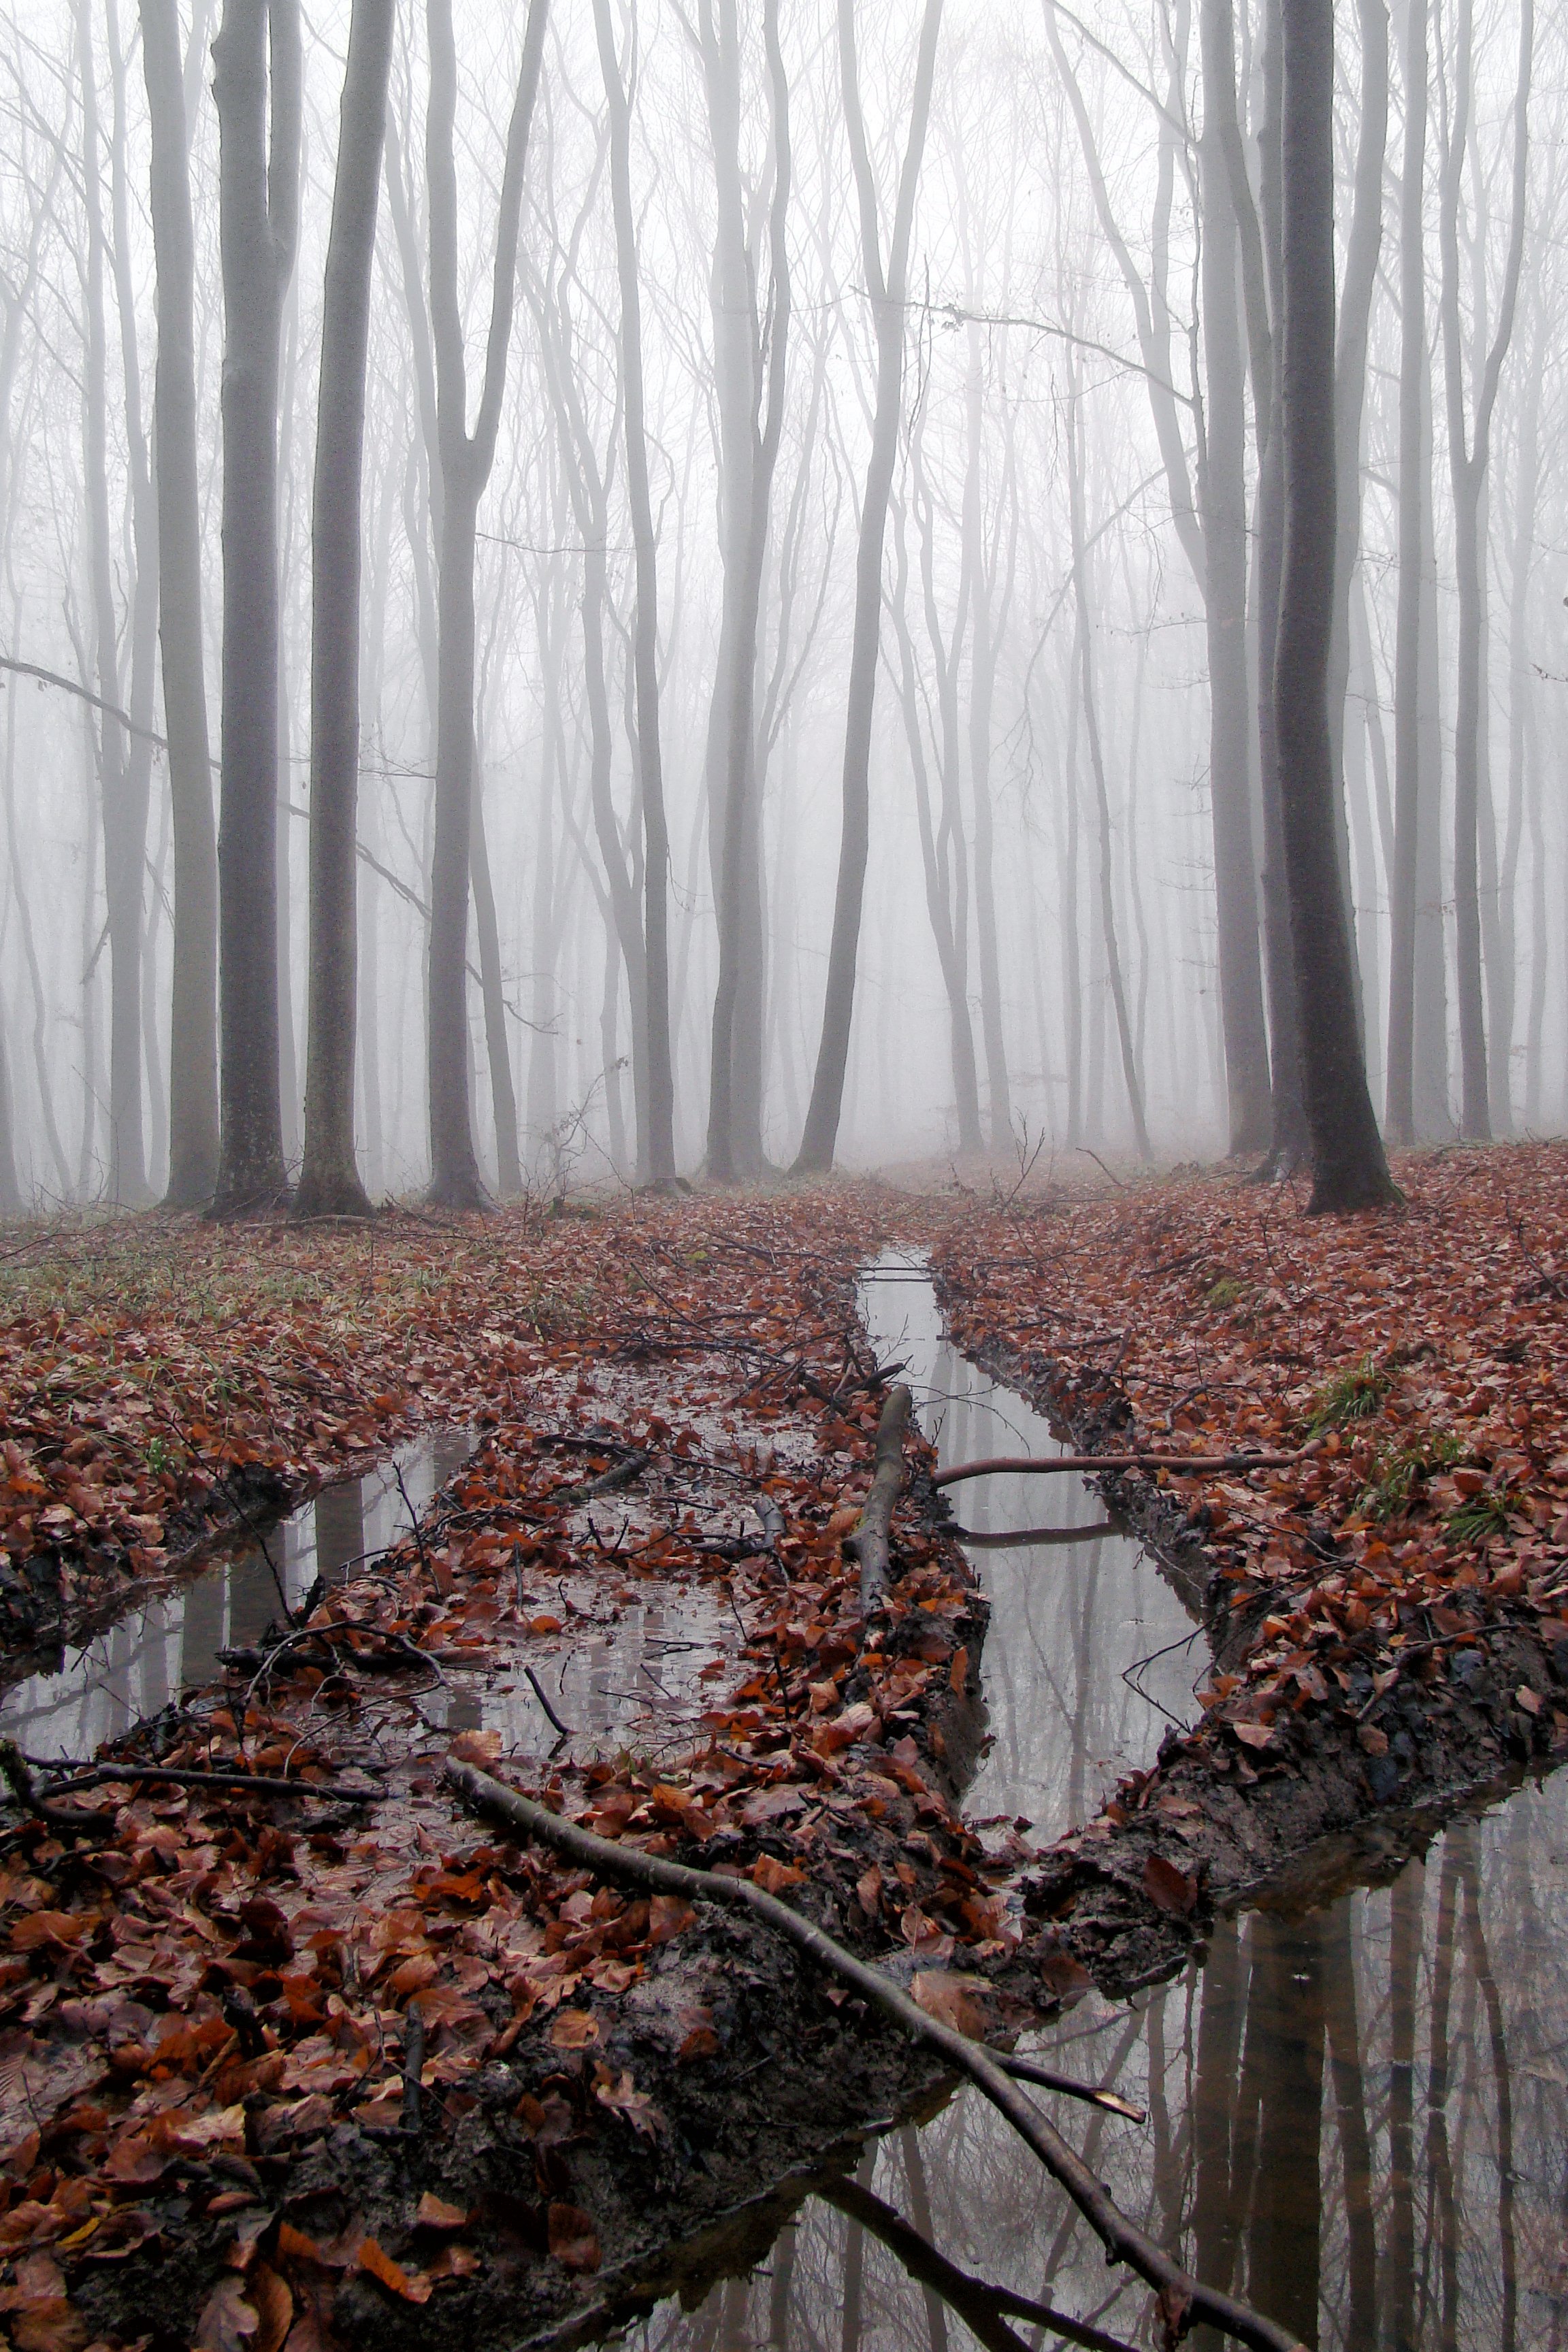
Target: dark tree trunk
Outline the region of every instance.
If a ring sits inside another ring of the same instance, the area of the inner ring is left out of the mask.
[[[353,0],[340,120],[340,141],[326,263],[312,523],[312,621],[310,870],[310,993],[303,1164],[294,1208],[298,1215],[371,1213],[354,1155],[355,995],[357,972],[356,836],[360,723],[361,542],[363,463],[371,280],[395,10],[393,0]]]
[[[1290,931],[1273,681],[1285,525],[1279,351],[1277,338],[1259,385],[1256,585],[1258,649],[1258,748],[1264,842],[1262,891],[1271,1039],[1271,1138],[1264,1171],[1273,1174],[1296,1167],[1309,1153],[1300,1048],[1300,1018]],[[1281,137],[1282,47],[1279,0],[1265,0],[1264,114],[1261,129],[1261,241],[1270,306],[1277,322],[1282,309]]]
[[[224,593],[221,814],[218,847],[222,1070],[220,1166],[213,1209],[219,1214],[241,1214],[272,1206],[287,1191],[281,1123],[276,908],[279,614],[277,548],[277,450],[279,337],[283,295],[292,270],[297,231],[301,63],[298,0],[227,0],[214,47],[215,88],[220,130],[220,232],[226,326],[222,398]]]
[[[157,347],[154,399],[155,488],[159,554],[162,670],[173,818],[174,876],[171,1007],[168,1206],[184,1209],[204,1208],[214,1196],[218,1167],[216,853],[204,663],[194,320],[194,243],[188,175],[188,144],[174,0],[140,0],[152,149],[151,210],[156,274]]]
[[[1356,1016],[1352,943],[1345,917],[1333,814],[1334,788],[1326,694],[1336,547],[1332,115],[1333,82],[1333,0],[1282,0],[1282,256],[1281,450],[1284,472],[1285,538],[1274,682],[1285,866],[1300,1019],[1303,1089],[1313,1169],[1313,1212],[1380,1205],[1395,1200],[1369,1097]]]
[[[633,649],[637,766],[642,802],[644,839],[644,967],[648,1087],[647,1175],[654,1183],[675,1181],[673,1076],[669,1020],[668,919],[669,855],[660,740],[657,541],[651,505],[645,418],[640,290],[630,175],[630,110],[609,16],[608,0],[594,0],[594,15],[609,114],[611,184],[621,310],[620,342],[627,488],[635,551],[636,608]]]
[[[432,1201],[451,1208],[478,1208],[486,1202],[472,1139],[467,984],[473,777],[475,657],[474,569],[478,505],[492,467],[510,338],[521,208],[531,117],[540,77],[548,0],[531,0],[500,189],[486,366],[478,417],[471,436],[466,424],[467,379],[458,284],[458,207],[454,142],[457,73],[450,0],[429,0],[430,83],[427,122],[431,317],[435,348],[437,429],[441,478],[435,832],[432,866],[427,1037]]]
[[[930,110],[942,0],[925,0],[910,125],[886,273],[882,269],[876,187],[861,108],[853,0],[838,0],[837,20],[843,99],[860,211],[862,260],[875,319],[878,362],[872,440],[861,507],[851,661],[847,690],[840,853],[818,1059],[795,1171],[823,1174],[832,1167],[843,1102],[868,844],[868,772],[879,640],[883,541],[900,421],[908,257],[915,200]]]
[[[1408,1146],[1415,1140],[1414,1095],[1418,828],[1420,821],[1420,651],[1424,502],[1428,492],[1423,421],[1424,373],[1428,365],[1423,207],[1427,110],[1427,0],[1408,0],[1404,53],[1405,126],[1401,167],[1400,259],[1401,356],[1398,397],[1398,564],[1394,692],[1394,850],[1391,880],[1391,957],[1387,1059],[1387,1120],[1395,1141]]]

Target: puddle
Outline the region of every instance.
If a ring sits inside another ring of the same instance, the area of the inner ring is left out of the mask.
[[[963,1799],[972,1821],[1004,1813],[1030,1818],[1037,1839],[1047,1840],[1093,1814],[1124,1772],[1151,1765],[1168,1725],[1194,1719],[1194,1691],[1210,1662],[1206,1638],[1138,1541],[1108,1522],[1103,1500],[1079,1476],[978,1478],[948,1492],[959,1520],[977,1537],[970,1549],[994,1612],[983,1659],[992,1744]],[[881,1360],[903,1360],[922,1424],[936,1443],[942,1468],[1000,1454],[1056,1456],[1067,1450],[1017,1394],[994,1383],[948,1344],[931,1285],[921,1263],[890,1252],[869,1268],[859,1287],[860,1310]],[[1035,1530],[1035,1540],[1005,1545],[995,1538],[1008,1530]]]
[[[475,1441],[468,1429],[443,1426],[423,1430],[364,1475],[331,1486],[286,1518],[267,1526],[255,1544],[123,1616],[68,1654],[58,1671],[34,1673],[0,1695],[0,1731],[34,1758],[91,1757],[99,1746],[158,1711],[182,1690],[220,1678],[219,1650],[254,1643],[272,1620],[299,1603],[319,1573],[329,1582],[368,1555],[385,1549],[408,1525],[398,1474],[416,1510],[421,1509],[468,1457]]]

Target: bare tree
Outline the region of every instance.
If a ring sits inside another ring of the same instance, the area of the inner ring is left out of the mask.
[[[1485,1139],[1491,1130],[1481,959],[1482,923],[1478,866],[1481,761],[1484,596],[1482,517],[1494,411],[1515,315],[1525,235],[1529,104],[1534,36],[1533,0],[1521,0],[1519,65],[1513,111],[1512,205],[1509,244],[1495,328],[1476,385],[1473,425],[1468,427],[1459,277],[1459,208],[1473,93],[1474,42],[1473,0],[1458,0],[1451,89],[1444,77],[1440,146],[1441,316],[1458,608],[1455,733],[1454,875],[1463,1133]]]
[[[174,940],[171,992],[168,1206],[203,1208],[214,1196],[218,1167],[216,850],[204,664],[194,302],[195,260],[189,182],[187,123],[174,0],[140,0],[142,39],[151,132],[151,209],[157,285],[157,342],[154,397],[160,637],[174,835]]]
[[[438,438],[442,482],[435,833],[432,869],[427,1045],[432,1200],[452,1208],[480,1207],[485,1199],[471,1135],[467,984],[474,730],[475,630],[474,571],[478,506],[493,465],[510,336],[521,209],[530,128],[542,63],[548,0],[531,0],[507,142],[500,191],[485,372],[474,430],[467,429],[467,369],[458,290],[458,208],[454,141],[458,71],[449,0],[429,0],[430,81],[427,119],[430,262],[429,298],[435,352]]]
[[[863,114],[857,57],[854,0],[838,0],[837,25],[843,104],[859,208],[862,262],[875,324],[878,362],[872,441],[861,505],[853,639],[847,703],[840,854],[818,1059],[795,1168],[801,1173],[825,1173],[832,1165],[842,1111],[869,836],[868,769],[879,645],[883,541],[900,420],[909,250],[941,27],[942,0],[925,0],[910,121],[884,273],[878,194]]]
[[[1333,0],[1282,0],[1280,416],[1286,530],[1274,681],[1286,875],[1300,1008],[1303,1090],[1312,1155],[1314,1212],[1380,1206],[1399,1197],[1390,1180],[1366,1085],[1333,814],[1334,785],[1327,698],[1336,551],[1332,111],[1333,91]]]
[[[620,353],[627,490],[631,514],[637,589],[633,649],[637,766],[642,802],[644,841],[644,970],[648,1068],[647,1175],[655,1183],[671,1183],[676,1176],[673,1128],[674,1098],[669,1020],[668,919],[669,858],[659,720],[659,664],[657,542],[649,487],[638,267],[630,178],[630,101],[616,47],[607,0],[594,0],[594,15],[609,118],[609,159],[620,305]]]
[[[277,540],[277,455],[279,341],[283,298],[293,270],[298,228],[301,58],[298,0],[227,0],[215,48],[215,89],[220,129],[220,229],[226,331],[222,396],[224,601],[221,815],[218,843],[222,1130],[215,1212],[231,1215],[266,1207],[287,1191],[281,1122],[276,906],[279,619]]]
[[[1391,882],[1392,925],[1387,1051],[1387,1121],[1395,1141],[1408,1145],[1415,1139],[1414,1100],[1416,957],[1417,844],[1420,813],[1420,647],[1424,506],[1429,489],[1424,443],[1423,395],[1427,365],[1424,206],[1427,105],[1427,0],[1407,0],[1404,53],[1405,121],[1401,173],[1400,289],[1401,351],[1398,400],[1398,572],[1394,697],[1394,854]]]
[[[395,18],[394,0],[353,0],[340,117],[339,148],[326,266],[313,502],[310,819],[310,988],[303,1166],[295,1201],[296,1215],[371,1213],[354,1156],[355,1000],[357,973],[356,841],[360,719],[362,483],[370,298]]]

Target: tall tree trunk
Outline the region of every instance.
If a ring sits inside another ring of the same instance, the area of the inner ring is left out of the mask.
[[[1424,206],[1427,98],[1427,0],[1407,0],[1404,49],[1405,124],[1401,173],[1399,280],[1400,284],[1401,352],[1398,395],[1398,498],[1394,701],[1394,856],[1391,884],[1391,950],[1387,1060],[1387,1120],[1395,1141],[1408,1146],[1416,1139],[1414,1102],[1417,848],[1420,816],[1420,651],[1424,502],[1429,493],[1423,427],[1423,376],[1427,365]]]
[[[790,306],[786,231],[791,171],[787,79],[779,46],[776,0],[763,0],[763,32],[768,64],[773,180],[770,214],[770,301],[765,340],[757,305],[758,269],[747,249],[740,154],[740,34],[734,0],[719,0],[717,23],[708,5],[699,12],[720,203],[712,289],[716,366],[725,465],[724,629],[714,704],[722,719],[722,782],[717,814],[719,961],[711,1033],[708,1171],[720,1182],[762,1171],[760,1119],[737,1133],[736,1024],[747,961],[746,918],[758,902],[756,803],[761,785],[754,720],[758,629],[773,480],[783,425]],[[749,1023],[743,1049],[754,1064],[761,1042]]]
[[[477,734],[473,755],[469,856],[486,1046],[496,1134],[498,1187],[502,1199],[516,1198],[522,1189],[515,1087],[512,1075],[497,916],[484,817],[484,773],[480,742]]]
[[[340,118],[340,138],[325,274],[312,521],[312,633],[310,863],[310,992],[303,1164],[294,1208],[297,1215],[370,1215],[353,1150],[357,954],[356,840],[359,752],[363,462],[371,282],[395,12],[394,0],[353,0]]]
[[[521,200],[531,118],[540,77],[548,0],[531,0],[507,143],[499,206],[486,364],[478,417],[471,435],[466,423],[467,373],[458,280],[458,205],[454,141],[457,71],[450,0],[429,0],[427,17],[431,63],[426,142],[430,253],[429,303],[434,341],[438,448],[441,478],[435,834],[432,864],[427,1043],[432,1202],[451,1208],[478,1208],[486,1202],[472,1138],[467,983],[473,780],[475,675],[474,572],[478,506],[493,464],[510,337]]]
[[[218,1168],[216,853],[204,660],[194,313],[194,242],[189,188],[187,129],[174,0],[139,0],[152,149],[151,212],[156,276],[157,351],[154,386],[154,436],[163,686],[174,833],[174,932],[170,1014],[169,1174],[165,1200],[171,1208],[204,1208],[214,1195]]]
[[[226,0],[214,49],[215,89],[220,130],[220,233],[226,328],[222,398],[224,593],[221,814],[218,844],[222,1131],[215,1213],[234,1215],[269,1206],[286,1192],[279,1069],[279,1001],[276,924],[279,606],[277,543],[277,451],[279,337],[283,296],[295,262],[302,60],[297,0]]]
[[[1084,519],[1083,472],[1084,453],[1077,369],[1073,364],[1069,380],[1072,403],[1068,428],[1068,495],[1083,711],[1096,793],[1100,929],[1132,1127],[1140,1158],[1146,1162],[1152,1159],[1135,1056],[1115,921],[1110,815],[1095,689],[1092,656],[1092,618]]]
[[[106,443],[108,415],[105,289],[106,238],[102,215],[100,134],[90,0],[79,0],[77,30],[82,99],[82,179],[87,222],[85,359],[82,384],[86,488],[98,693],[102,701],[98,740],[110,957],[109,1195],[117,1203],[136,1206],[147,1198],[141,1075],[141,958],[149,772],[121,721]],[[147,529],[143,499],[135,518]],[[152,552],[142,541],[137,565]]]
[[[1356,1016],[1352,943],[1346,920],[1333,817],[1334,781],[1328,721],[1327,682],[1336,544],[1332,115],[1333,80],[1332,0],[1282,0],[1282,346],[1280,373],[1285,537],[1274,681],[1285,864],[1300,1017],[1303,1089],[1312,1158],[1314,1213],[1379,1205],[1395,1199],[1369,1097]]]
[[[1285,530],[1285,504],[1279,330],[1283,301],[1281,152],[1282,36],[1279,0],[1265,0],[1264,110],[1261,130],[1261,241],[1274,328],[1268,367],[1258,383],[1258,478],[1257,493],[1258,684],[1258,731],[1264,842],[1262,888],[1271,1036],[1271,1139],[1265,1169],[1271,1173],[1290,1170],[1308,1156],[1309,1147],[1300,1042],[1300,1012],[1291,937],[1274,682]]]
[[[1237,231],[1225,147],[1226,127],[1236,119],[1232,0],[1203,0],[1200,23],[1205,123],[1199,153],[1203,207],[1202,292],[1206,401],[1199,490],[1204,529],[1205,639],[1209,676],[1209,764],[1221,1011],[1230,1082],[1228,1149],[1232,1155],[1265,1150],[1269,1140],[1270,1108],[1262,1085],[1246,1082],[1267,1069],[1249,769],[1248,687],[1246,637],[1247,559],[1244,383],[1237,291]]]
[[[1462,1091],[1461,1126],[1464,1135],[1484,1140],[1491,1130],[1481,951],[1479,844],[1480,813],[1484,596],[1482,522],[1493,414],[1514,320],[1524,239],[1529,100],[1533,48],[1533,0],[1521,0],[1518,77],[1515,94],[1512,206],[1510,243],[1495,332],[1481,367],[1472,432],[1467,431],[1459,279],[1458,216],[1469,113],[1473,101],[1473,0],[1458,0],[1453,90],[1443,143],[1440,191],[1441,310],[1458,592],[1457,702],[1455,727],[1454,877]]]
[[[843,103],[859,205],[862,262],[875,320],[878,362],[872,440],[861,507],[852,646],[847,703],[841,843],[819,1051],[795,1171],[822,1174],[832,1167],[843,1105],[869,833],[869,761],[879,643],[883,540],[901,414],[905,296],[914,206],[930,110],[942,0],[925,0],[911,110],[886,270],[882,267],[877,190],[862,111],[853,0],[838,0],[837,25]]]
[[[668,932],[669,856],[660,740],[657,543],[648,477],[638,264],[630,180],[630,110],[606,0],[594,0],[594,15],[609,115],[611,181],[620,303],[620,351],[627,486],[634,544],[636,605],[633,650],[637,754],[644,833],[644,969],[648,1085],[647,1174],[655,1184],[675,1180],[673,1066],[670,1042]]]

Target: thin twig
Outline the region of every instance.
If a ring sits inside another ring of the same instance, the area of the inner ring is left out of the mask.
[[[1178,1475],[1205,1475],[1294,1466],[1317,1454],[1321,1441],[1316,1441],[1290,1453],[1243,1453],[1201,1456],[1150,1453],[1064,1454],[1057,1457],[1015,1456],[991,1457],[938,1471],[931,1483],[939,1488],[984,1475],[1074,1473],[1086,1475],[1107,1471],[1144,1471],[1164,1469]]]

